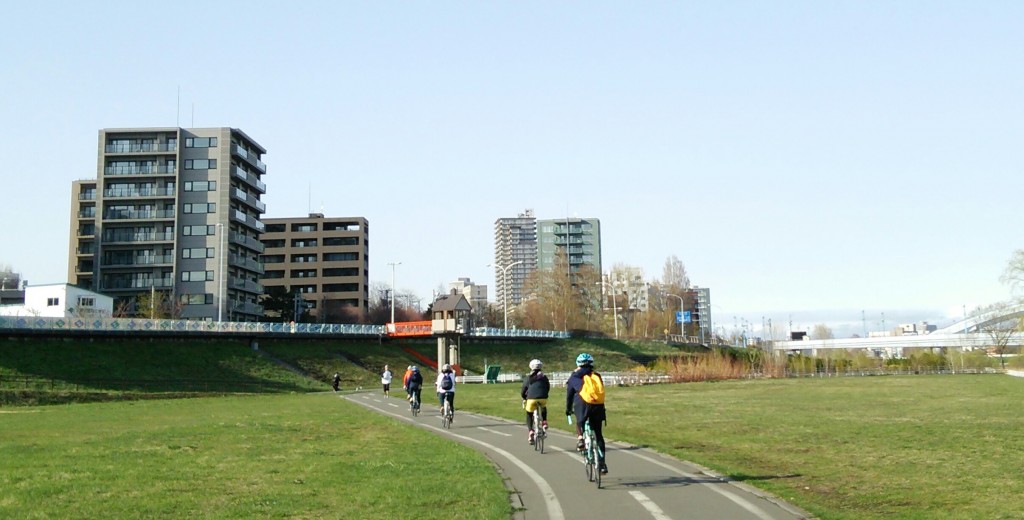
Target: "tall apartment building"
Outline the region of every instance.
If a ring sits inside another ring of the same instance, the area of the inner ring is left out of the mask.
[[[558,255],[567,255],[569,273],[576,273],[584,265],[591,266],[599,275],[602,271],[600,231],[600,223],[598,219],[565,218],[537,221],[537,269],[553,269]]]
[[[175,305],[177,316],[188,319],[255,321],[264,314],[259,300],[264,290],[257,280],[264,270],[258,259],[264,248],[257,236],[265,229],[260,217],[266,210],[259,197],[267,191],[261,179],[267,169],[261,158],[266,150],[241,130],[230,128],[187,129],[170,127],[99,130],[97,179],[73,182],[68,282],[115,298],[115,308],[132,309],[137,296],[158,291]]]
[[[518,305],[523,299],[523,289],[527,276],[537,269],[537,222],[532,209],[528,209],[514,218],[498,218],[495,223],[495,260],[493,266],[495,270],[496,301],[502,304],[506,303],[511,306]]]
[[[368,238],[368,221],[362,217],[325,218],[323,214],[313,213],[307,217],[263,219],[267,229],[261,238],[265,250],[261,259],[266,268],[261,281],[266,288],[283,287],[289,293],[299,293],[306,303],[311,315],[319,322],[343,322],[346,307],[363,314],[369,307]]]

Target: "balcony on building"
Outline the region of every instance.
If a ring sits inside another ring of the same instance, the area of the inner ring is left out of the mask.
[[[244,181],[249,185],[257,190],[261,194],[266,194],[266,184],[259,180],[258,175],[252,173],[241,166],[236,164],[231,164],[231,172],[233,176]]]

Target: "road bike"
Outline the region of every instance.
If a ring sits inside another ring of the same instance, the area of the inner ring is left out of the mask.
[[[535,433],[534,440],[534,445],[535,451],[539,451],[542,455],[544,452],[544,444],[546,436],[546,430],[542,425],[542,418],[541,407],[538,403],[533,412],[533,424]]]
[[[442,394],[443,407],[441,419],[443,428],[450,429],[453,418],[453,412],[450,401],[448,400],[446,395]]]
[[[583,435],[584,447],[581,453],[588,481],[595,482],[598,489],[601,489],[601,481],[602,475],[600,469],[600,461],[605,457],[597,442],[596,436],[590,426],[590,420],[588,417],[583,424]],[[572,422],[572,416],[568,416],[570,425]]]

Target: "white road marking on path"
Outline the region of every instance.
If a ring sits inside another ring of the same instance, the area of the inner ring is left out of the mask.
[[[480,430],[499,435],[507,437],[509,437],[512,435],[510,434],[489,429],[481,426],[482,427],[476,427]]]
[[[385,410],[379,410],[380,412],[423,427],[467,441],[479,444],[505,457],[527,474],[540,490],[546,504],[547,516],[550,520],[564,520],[564,514],[553,488],[537,471],[509,452],[486,442],[457,434],[443,428],[416,421],[409,417],[389,412]]]
[[[393,403],[387,403],[388,405],[393,407],[398,408],[398,405]]]
[[[635,498],[656,520],[670,520],[672,519],[663,512],[651,499],[641,492],[637,491],[629,491],[629,494]]]
[[[766,520],[772,520],[771,516],[751,503],[735,494],[725,490],[718,484],[702,484],[711,490],[721,495],[759,518]],[[703,477],[680,470],[666,463],[633,451],[625,451],[623,452],[637,457],[662,467],[685,477],[693,479],[699,479]]]

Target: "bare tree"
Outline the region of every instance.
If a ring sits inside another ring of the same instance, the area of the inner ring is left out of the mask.
[[[1023,299],[1020,295],[1022,289],[1024,289],[1024,249],[1017,249],[1012,255],[1000,279],[1004,284],[1008,285],[1017,299]]]
[[[978,328],[989,336],[993,349],[1000,359],[1001,367],[1005,370],[1005,357],[1010,341],[1016,331],[1022,330],[1022,318],[1012,315],[1013,310],[1011,305],[1005,302],[1000,302],[995,304],[979,308],[972,314],[979,319]]]
[[[675,255],[670,256],[672,257],[667,258],[664,265],[661,283],[670,290],[677,291],[682,291],[690,288],[690,281],[685,267],[682,261]]]
[[[811,338],[817,340],[834,339],[833,331],[829,327],[824,324],[818,324],[813,327],[811,334]]]

